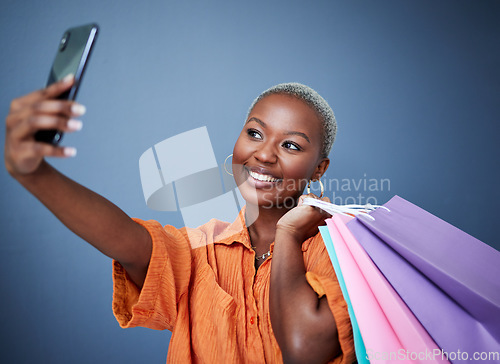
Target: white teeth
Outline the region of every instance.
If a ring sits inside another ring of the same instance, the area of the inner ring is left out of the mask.
[[[250,171],[249,172],[250,176],[257,180],[265,182],[275,182],[279,181],[279,179],[272,177],[268,175],[265,175]]]

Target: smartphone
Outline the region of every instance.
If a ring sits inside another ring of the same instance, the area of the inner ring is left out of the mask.
[[[60,80],[70,74],[74,75],[75,81],[71,89],[59,96],[58,99],[75,100],[82,78],[97,36],[99,28],[97,24],[92,23],[85,25],[71,28],[65,31],[60,41],[56,55],[50,71],[47,86]],[[57,145],[61,141],[63,134],[61,131],[55,129],[51,130],[40,130],[35,133],[35,140]]]

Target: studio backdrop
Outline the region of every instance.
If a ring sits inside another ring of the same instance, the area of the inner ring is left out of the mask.
[[[12,99],[44,86],[61,34],[70,27],[96,21],[100,26],[100,33],[77,99],[87,107],[82,131],[64,137],[62,144],[78,148],[77,157],[50,162],[65,174],[111,200],[131,216],[182,227],[182,211],[159,211],[148,207],[140,177],[140,158],[146,151],[165,140],[202,127],[208,131],[214,168],[222,166],[241,130],[250,104],[260,92],[280,82],[302,82],[317,90],[332,106],[340,128],[330,156],[331,165],[323,179],[328,197],[337,204],[386,202],[397,194],[499,250],[500,246],[495,229],[499,220],[499,123],[500,50],[498,46],[500,6],[498,1],[295,1],[129,1],[50,1],[3,1],[0,16],[0,113],[3,123]],[[164,363],[171,333],[140,329],[121,330],[111,312],[111,261],[69,231],[1,168],[0,172],[1,310],[1,361],[12,363]],[[0,139],[4,141],[5,127],[1,127]]]

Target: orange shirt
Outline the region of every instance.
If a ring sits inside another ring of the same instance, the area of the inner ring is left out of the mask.
[[[177,229],[171,226],[162,227],[158,222],[133,219],[149,230],[153,243],[152,256],[143,288],[140,292],[117,261],[113,261],[113,311],[121,327],[125,328],[139,326],[155,329],[167,329],[172,331],[166,363],[282,363],[282,355],[273,333],[269,314],[269,287],[273,244],[271,248],[271,256],[255,271],[255,254],[251,247],[248,231],[244,224],[244,208],[234,223],[230,224],[213,219],[206,224],[195,229],[187,228]],[[351,324],[346,305],[323,241],[319,233],[303,243],[302,247],[308,282],[320,297],[325,294],[336,322],[342,353],[333,363],[352,363],[355,359]]]

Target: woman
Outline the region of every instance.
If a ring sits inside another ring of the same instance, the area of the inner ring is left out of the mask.
[[[114,288],[113,309],[121,327],[143,326],[155,329],[169,329],[173,332],[167,362],[247,363],[282,362],[315,363],[334,362],[351,363],[354,359],[351,328],[345,304],[318,229],[326,216],[315,208],[301,204],[302,192],[308,183],[319,180],[329,166],[328,156],[336,131],[335,119],[328,104],[312,89],[300,84],[281,84],[261,94],[252,105],[242,131],[234,147],[232,160],[234,177],[247,204],[233,224],[213,220],[197,229],[163,227],[157,222],[132,219],[110,202],[59,173],[44,160],[45,156],[66,157],[75,155],[75,149],[34,142],[33,134],[40,129],[59,129],[66,132],[80,130],[81,122],[73,118],[83,115],[85,108],[74,102],[55,99],[74,84],[73,77],[68,77],[62,81],[13,101],[6,122],[5,164],[9,173],[51,210],[67,227],[114,260],[113,267]]]

